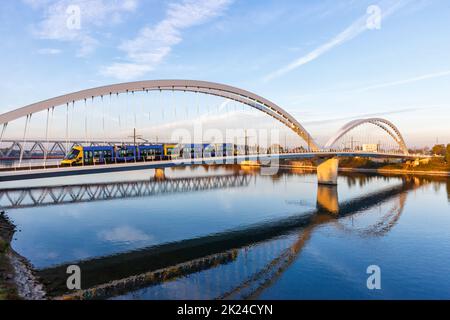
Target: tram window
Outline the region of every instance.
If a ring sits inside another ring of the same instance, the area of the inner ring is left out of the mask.
[[[133,157],[135,156],[134,149],[127,149],[126,152],[127,157]]]
[[[118,155],[119,153],[119,157],[125,157],[127,152],[125,149],[120,149]]]
[[[66,157],[66,159],[71,160],[76,158],[76,156],[77,158],[80,152],[79,150],[73,149]]]

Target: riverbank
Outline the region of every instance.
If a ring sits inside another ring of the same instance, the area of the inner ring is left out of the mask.
[[[4,212],[0,212],[0,300],[12,300],[27,299],[36,300],[45,298],[45,293],[42,286],[33,274],[32,269],[28,261],[16,253],[11,247],[11,242],[16,231],[16,227],[14,225],[8,218]]]
[[[393,174],[410,175],[431,176],[450,177],[450,167],[444,160],[436,159],[432,160],[428,163],[420,163],[416,166],[409,162],[405,163],[389,163],[375,162],[368,159],[360,158],[354,159],[344,158],[339,160],[339,172],[375,173],[380,174]],[[280,165],[281,168],[292,168],[308,170],[316,170],[317,164],[312,161],[290,161]]]
[[[16,285],[14,281],[14,269],[11,262],[10,255],[10,245],[13,235],[15,231],[15,227],[12,225],[3,212],[1,212],[0,215],[0,300],[19,299],[19,297]]]
[[[371,173],[386,174],[414,175],[427,176],[431,176],[450,177],[450,171],[438,171],[416,170],[394,169],[385,169],[363,168],[339,167],[338,171],[341,172]],[[280,168],[293,168],[298,169],[309,170],[313,171],[317,169],[317,166],[307,165],[280,165]]]
[[[347,168],[343,167],[345,168],[339,168],[340,173],[341,172],[350,172],[369,173],[392,174],[416,175],[425,176],[437,176],[450,177],[450,172],[448,171],[438,171],[416,170],[394,169],[379,169],[357,168]]]
[[[341,170],[358,170],[354,172],[367,172],[405,174],[429,175],[432,176],[450,176],[450,166],[444,159],[436,158],[426,159],[426,161],[407,161],[403,163],[376,162],[369,159],[361,158],[345,158],[340,161],[339,166]]]

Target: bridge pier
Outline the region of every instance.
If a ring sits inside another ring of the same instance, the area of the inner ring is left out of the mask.
[[[330,158],[328,159],[319,159],[319,164],[317,167],[317,173],[318,183],[324,185],[337,185],[338,170],[339,162],[338,158]]]
[[[165,178],[165,169],[163,168],[156,168],[155,171],[154,178],[157,180],[164,180]]]
[[[329,185],[319,184],[317,192],[317,209],[321,212],[329,213],[335,215],[339,213],[339,207],[337,187],[336,185]]]

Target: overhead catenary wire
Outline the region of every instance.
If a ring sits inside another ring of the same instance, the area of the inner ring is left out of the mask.
[[[32,114],[30,114],[26,116],[24,130],[22,142],[23,140],[23,143],[20,152],[19,162],[18,166],[20,169],[21,165],[25,150],[26,140],[28,126],[31,119]]]

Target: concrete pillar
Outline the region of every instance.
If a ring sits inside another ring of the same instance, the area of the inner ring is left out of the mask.
[[[155,172],[154,178],[158,180],[164,180],[165,178],[165,169],[163,168],[157,168],[156,167]]]
[[[337,185],[329,185],[319,184],[317,192],[317,209],[322,212],[333,214],[339,214],[339,206],[337,189]]]
[[[332,185],[337,185],[338,170],[339,160],[336,158],[332,158],[331,159],[327,159],[323,160],[321,159],[318,161],[322,161],[317,167],[317,172],[318,182],[319,184]]]

